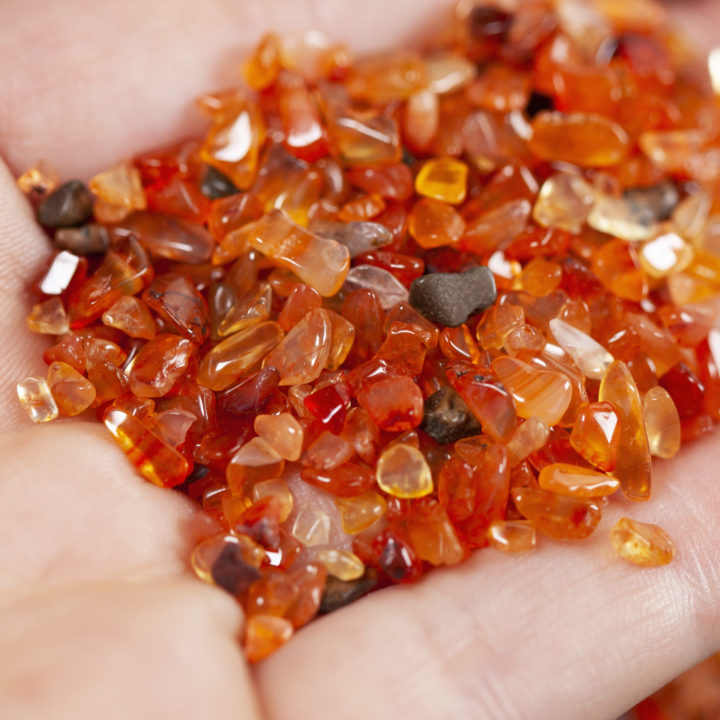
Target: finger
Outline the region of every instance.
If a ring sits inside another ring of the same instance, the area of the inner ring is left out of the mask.
[[[28,599],[4,611],[0,625],[0,656],[7,660],[0,664],[0,716],[17,720],[67,720],[79,718],[103,718],[107,720],[176,720],[180,718],[237,718],[257,720],[259,713],[242,656],[234,638],[239,630],[239,612],[231,597],[187,578],[144,585],[135,583],[109,583],[66,589]]]
[[[382,50],[417,36],[437,15],[446,16],[448,6],[441,0],[397,0],[392,3],[370,0],[359,5],[355,0],[312,1],[292,0],[214,0],[200,4],[181,0],[106,0],[102,3],[86,0],[52,3],[35,0],[6,0],[0,4],[0,27],[13,27],[0,42],[0,67],[13,69],[0,75],[0,97],[4,103],[0,128],[0,151],[17,174],[42,157],[59,168],[64,178],[85,177],[140,150],[167,142],[199,129],[203,121],[192,107],[192,98],[202,92],[239,83],[240,62],[265,30],[287,35],[315,29],[325,33],[335,42],[346,42],[359,51]]]
[[[191,548],[188,527],[190,504],[182,495],[158,488],[141,479],[102,426],[70,420],[0,436],[0,456],[3,460],[3,471],[0,477],[0,506],[4,511],[0,524],[0,606],[27,594],[67,585],[123,579],[141,580],[185,574]]]
[[[716,437],[688,447],[677,462],[658,464],[655,497],[648,503],[613,502],[597,532],[587,541],[568,545],[545,541],[537,552],[521,557],[506,557],[489,550],[479,552],[464,566],[432,573],[419,586],[384,590],[314,624],[256,670],[261,696],[270,718],[315,718],[317,707],[332,707],[336,715],[350,720],[372,717],[381,720],[408,717],[420,719],[501,717],[505,718],[604,719],[616,716],[673,677],[720,647],[720,529],[717,522],[720,492],[714,470],[720,460]],[[677,557],[668,567],[648,569],[635,568],[614,555],[607,536],[610,528],[620,514],[660,524],[677,540]]]
[[[0,410],[0,432],[29,425],[29,419],[18,403],[15,386],[18,381],[32,373],[43,377],[48,370],[42,360],[42,351],[50,345],[47,339],[32,333],[27,329],[26,318],[35,300],[29,289],[31,279],[37,275],[51,251],[50,244],[34,220],[30,206],[17,188],[9,171],[0,159]]]

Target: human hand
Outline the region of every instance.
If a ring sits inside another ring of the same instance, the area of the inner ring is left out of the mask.
[[[102,428],[73,419],[30,429],[14,397],[14,383],[27,374],[42,373],[42,339],[23,330],[30,302],[24,287],[50,249],[6,168],[0,169],[0,398],[1,407],[0,561],[0,716],[10,718],[162,718],[235,717],[303,720],[329,712],[340,718],[610,718],[720,646],[720,529],[716,521],[720,489],[713,473],[719,458],[713,437],[684,449],[675,461],[656,464],[654,500],[645,505],[614,501],[593,537],[569,546],[544,541],[536,552],[516,558],[480,552],[460,567],[434,571],[417,586],[386,589],[305,628],[290,644],[256,668],[247,669],[235,639],[242,623],[238,607],[225,593],[197,582],[187,568],[190,508],[180,495],[160,490],[139,479]],[[7,0],[0,6],[0,26],[14,29],[0,43],[1,152],[15,174],[45,156],[67,177],[87,177],[127,154],[168,141],[193,128],[187,100],[201,91],[230,84],[241,56],[266,28],[285,33],[314,27],[361,50],[383,48],[417,34],[446,11],[444,3],[432,0],[356,4],[348,2],[280,3],[215,0],[209,3],[69,0],[63,4]],[[678,556],[668,568],[642,570],[616,559],[606,535],[620,513],[661,524],[677,542]],[[720,9],[709,2],[683,7],[682,17],[696,22],[695,36],[713,29],[711,12],[720,20]]]

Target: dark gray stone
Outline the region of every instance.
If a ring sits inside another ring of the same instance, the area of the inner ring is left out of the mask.
[[[471,315],[482,311],[493,305],[497,296],[494,278],[490,270],[484,266],[477,266],[460,273],[434,273],[425,275],[413,281],[409,293],[409,302],[419,312],[430,321],[451,327],[461,326]]]
[[[624,189],[623,196],[628,202],[634,215],[642,222],[649,225],[669,219],[680,199],[679,193],[674,183],[668,180],[652,186]]]
[[[217,199],[237,194],[241,191],[235,185],[230,178],[212,166],[207,166],[201,182],[200,189],[205,196],[211,199]]]
[[[369,567],[361,578],[353,581],[343,581],[330,575],[328,576],[318,614],[327,614],[343,607],[357,600],[372,590],[377,584],[377,572]]]
[[[79,180],[72,180],[62,185],[41,202],[37,209],[38,220],[43,226],[56,228],[77,226],[85,222],[91,217],[93,210],[93,197],[86,185]]]
[[[443,444],[453,443],[463,438],[479,434],[482,430],[481,426],[457,392],[449,387],[445,387],[430,395],[424,402],[424,414],[421,429],[438,443]]]
[[[59,228],[54,235],[53,241],[56,248],[84,256],[94,254],[100,254],[106,252],[109,247],[109,235],[107,230],[104,226],[94,223],[89,223],[80,227],[72,228]]]

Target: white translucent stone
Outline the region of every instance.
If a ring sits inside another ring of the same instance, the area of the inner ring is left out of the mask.
[[[649,276],[659,278],[665,277],[669,274],[680,272],[689,266],[695,254],[692,248],[684,239],[674,232],[668,232],[660,235],[643,245],[640,251],[640,260],[644,270]]]
[[[709,71],[713,89],[716,94],[720,95],[720,47],[716,47],[710,52],[708,61]]]
[[[595,204],[587,219],[587,223],[594,229],[630,242],[637,242],[650,239],[656,233],[656,224],[650,212],[645,212],[636,208],[623,198],[604,195],[598,195]]]
[[[550,329],[558,344],[567,354],[571,356],[585,377],[593,379],[602,379],[610,366],[614,361],[614,357],[590,336],[566,322],[555,317],[549,324]]]
[[[361,288],[372,290],[377,296],[383,309],[387,310],[400,303],[408,300],[408,290],[389,272],[381,268],[369,265],[358,265],[351,269],[346,278],[343,288],[346,293]]]
[[[563,172],[559,172],[547,179],[541,188],[533,210],[533,217],[538,224],[550,228],[558,228],[574,234],[579,234],[592,209],[595,199],[595,193],[590,185],[579,175]]]
[[[295,518],[292,528],[292,535],[305,546],[325,545],[329,542],[330,528],[330,519],[327,513],[309,504],[305,504],[300,510]]]

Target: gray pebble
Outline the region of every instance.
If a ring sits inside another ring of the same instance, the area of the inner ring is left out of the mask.
[[[353,581],[342,581],[332,575],[328,575],[319,611],[320,615],[327,614],[347,605],[362,597],[373,589],[377,584],[377,573],[373,568],[368,568],[363,576]]]
[[[241,191],[234,184],[231,179],[215,168],[211,166],[207,166],[200,185],[200,189],[203,195],[211,199],[217,199],[237,194]]]
[[[107,230],[104,226],[94,223],[90,223],[76,228],[61,228],[56,231],[53,240],[56,247],[61,250],[66,250],[77,255],[87,255],[104,253],[109,248],[109,235]]]
[[[93,210],[93,197],[86,185],[79,180],[72,180],[62,185],[41,202],[37,209],[38,220],[43,226],[56,228],[77,226],[85,222],[91,217]]]
[[[463,438],[481,433],[481,426],[456,391],[447,385],[425,399],[423,421],[420,428],[437,442],[443,444],[453,443]]]
[[[472,314],[485,310],[495,302],[497,295],[494,278],[490,270],[484,266],[477,266],[460,273],[431,273],[414,280],[410,287],[409,302],[419,312],[430,321],[451,327],[461,326]]]
[[[644,220],[648,224],[668,220],[680,200],[678,191],[674,183],[670,181],[665,181],[655,185],[644,187],[631,188],[624,190],[623,197],[630,205],[634,215],[640,220]]]
[[[369,251],[383,247],[391,243],[393,238],[392,233],[382,224],[368,221],[336,222],[324,220],[318,220],[311,223],[310,230],[320,236],[333,239],[348,247],[351,257],[355,257]]]

